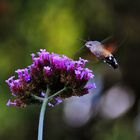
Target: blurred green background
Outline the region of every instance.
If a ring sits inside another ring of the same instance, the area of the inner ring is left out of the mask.
[[[21,109],[20,108],[8,107],[5,105],[7,101],[11,96],[9,89],[5,82],[5,81],[9,76],[14,75],[14,71],[19,68],[23,68],[31,64],[31,58],[30,54],[39,51],[40,48],[46,48],[47,51],[63,54],[73,58],[75,54],[84,43],[78,39],[102,40],[110,35],[119,34],[121,39],[127,38],[127,40],[119,49],[115,55],[118,61],[120,66],[118,70],[113,69],[101,62],[89,62],[88,67],[92,69],[95,75],[95,81],[97,84],[97,88],[91,91],[91,94],[86,97],[77,98],[73,98],[53,108],[48,108],[45,120],[44,139],[51,140],[140,140],[140,110],[139,106],[140,92],[140,46],[140,25],[140,0],[124,0],[120,1],[116,0],[83,0],[79,1],[69,0],[11,0],[0,0],[0,86],[0,140],[37,140],[37,129],[40,105],[31,106]]]

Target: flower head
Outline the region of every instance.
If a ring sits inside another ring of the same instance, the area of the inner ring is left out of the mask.
[[[44,97],[45,95],[44,94],[47,90],[48,87],[50,92],[49,94],[52,95],[58,91],[65,87],[68,89],[62,93],[63,94],[57,95],[53,100],[52,99],[48,105],[53,106],[60,103],[64,99],[73,96],[80,96],[84,95],[88,93],[88,89],[92,88],[94,86],[88,86],[86,85],[89,79],[95,77],[92,73],[92,71],[85,67],[87,60],[81,59],[80,57],[78,61],[75,61],[63,55],[60,55],[53,53],[46,52],[46,50],[41,49],[37,56],[35,54],[31,54],[33,63],[31,65],[24,69],[19,69],[15,72],[18,74],[18,78],[16,80],[14,76],[11,77],[7,80],[6,81],[15,99],[14,101],[9,100],[7,104],[8,105],[18,106],[22,107],[32,103],[37,103],[38,101],[34,99],[32,95],[35,95],[39,97]]]

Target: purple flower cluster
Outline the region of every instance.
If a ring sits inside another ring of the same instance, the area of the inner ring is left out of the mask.
[[[52,95],[65,87],[66,87],[67,90],[62,93],[63,94],[58,95],[50,101],[49,105],[55,105],[59,103],[64,99],[73,96],[81,96],[87,94],[89,89],[94,87],[94,83],[93,85],[87,85],[87,83],[89,79],[94,77],[91,70],[85,67],[86,60],[79,58],[79,60],[75,61],[63,55],[62,56],[57,54],[53,53],[46,52],[46,50],[41,49],[37,56],[34,55],[36,54],[32,54],[32,58],[33,62],[31,65],[24,69],[19,69],[15,72],[18,74],[18,78],[16,80],[14,75],[6,81],[9,86],[13,96],[14,96],[14,100],[9,100],[7,104],[8,105],[10,105],[22,107],[26,106],[28,104],[34,103],[38,103],[39,101],[34,99],[32,95],[35,95],[43,98],[47,90],[48,87],[49,89],[49,96]]]

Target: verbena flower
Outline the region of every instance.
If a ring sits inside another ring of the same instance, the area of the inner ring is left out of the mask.
[[[94,87],[94,82],[93,85],[87,85],[87,83],[89,79],[94,77],[91,70],[85,67],[86,60],[79,58],[79,60],[75,61],[63,55],[60,55],[53,53],[46,52],[46,50],[41,49],[37,56],[34,55],[36,54],[32,54],[32,58],[33,62],[31,65],[24,69],[18,69],[16,72],[18,76],[16,80],[14,76],[13,76],[9,78],[6,82],[9,86],[13,96],[14,96],[14,100],[9,100],[7,104],[8,105],[23,107],[29,104],[34,103],[39,103],[39,101],[34,98],[33,95],[44,98],[44,97],[48,87],[50,92],[48,96],[52,95],[58,91],[66,87],[66,89],[62,94],[58,95],[52,99],[49,103],[50,107],[60,103],[63,99],[68,98],[72,96],[82,96],[86,94],[88,94],[89,89]]]

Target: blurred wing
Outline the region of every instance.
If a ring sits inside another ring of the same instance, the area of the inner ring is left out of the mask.
[[[115,53],[116,52],[118,48],[116,44],[112,43],[108,43],[110,44],[104,44],[103,47],[111,53]]]
[[[112,35],[114,36],[110,36],[106,38],[102,41],[100,42],[102,43],[104,48],[110,52],[112,53],[116,52],[119,48],[121,46],[128,40],[125,36],[125,39],[123,36],[119,35]]]
[[[99,60],[90,50],[88,52],[87,50],[83,57],[88,60],[92,62],[93,62],[97,63]]]
[[[88,48],[84,47],[84,49],[82,49],[77,53],[74,55],[74,59],[78,59],[80,56],[82,58],[96,63],[98,60],[97,58]]]
[[[104,45],[102,46],[111,53],[114,53],[118,48],[118,44],[117,39],[116,39],[112,36],[110,36],[108,37],[102,41],[100,42]]]

